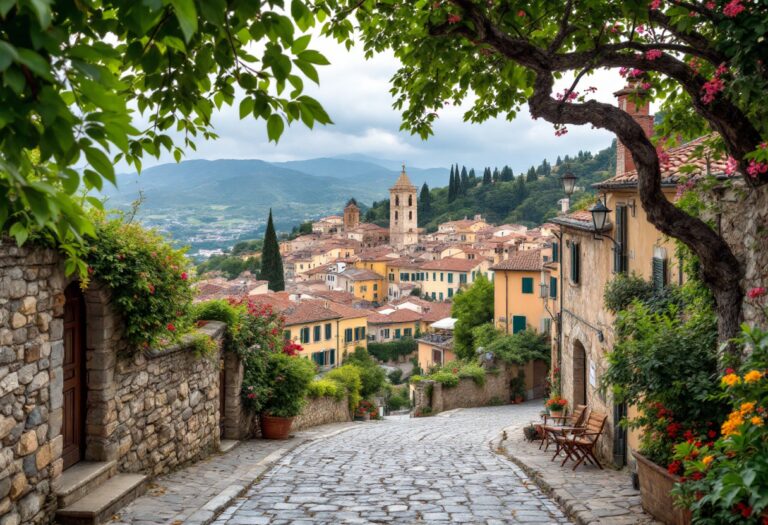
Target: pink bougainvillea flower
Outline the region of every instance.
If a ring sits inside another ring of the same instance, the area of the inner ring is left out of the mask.
[[[661,6],[661,0],[652,0],[652,1],[650,4],[650,9],[655,10],[659,9]]]
[[[461,16],[456,14],[449,14],[447,20],[449,24],[455,24],[461,21]]]
[[[751,160],[747,168],[747,172],[752,178],[756,178],[760,175],[768,172],[768,163],[755,161],[756,160]]]
[[[645,54],[645,58],[648,60],[652,61],[662,56],[662,51],[658,49],[654,49],[647,51]]]
[[[652,88],[652,84],[648,82],[644,82],[641,86],[643,90],[649,90]]]
[[[172,323],[168,323],[166,327],[169,331],[174,332],[176,329],[175,325]]]
[[[732,0],[727,4],[726,4],[723,10],[723,14],[727,17],[734,18],[746,9],[741,3],[741,0]]]
[[[734,157],[730,156],[727,159],[726,163],[725,172],[728,175],[732,175],[738,168],[738,163]]]
[[[747,296],[751,299],[755,299],[764,296],[768,293],[768,290],[764,287],[756,287],[751,289],[747,292]]]
[[[180,276],[181,279],[183,280],[187,280],[188,278],[188,274],[186,272],[182,272]]]
[[[714,77],[703,85],[702,90],[704,93],[700,99],[705,103],[712,103],[719,92],[723,91],[725,86],[723,80],[716,76]]]
[[[705,5],[707,9],[711,10],[715,9],[716,5],[714,1],[707,1]]]
[[[521,9],[521,10],[518,11],[517,14],[518,17],[525,17],[526,15],[525,11]]]

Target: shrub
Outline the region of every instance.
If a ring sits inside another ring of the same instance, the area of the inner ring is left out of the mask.
[[[386,400],[386,405],[388,410],[398,410],[409,407],[410,405],[409,391],[407,386],[404,387],[396,388],[392,390]]]
[[[457,374],[455,374],[448,370],[443,369],[429,375],[427,378],[442,384],[445,387],[451,388],[457,386],[459,383],[459,378]]]
[[[361,394],[363,398],[368,398],[376,394],[383,388],[386,383],[386,375],[384,371],[368,353],[365,348],[357,347],[354,352],[345,359],[345,364],[355,365],[359,368],[362,385]]]
[[[361,399],[361,393],[362,385],[360,373],[360,368],[354,365],[345,364],[328,372],[323,379],[335,382],[342,386],[343,390],[347,394],[348,398],[350,412],[353,414]]]
[[[551,352],[549,338],[548,334],[540,334],[532,330],[524,330],[512,335],[503,335],[494,339],[485,349],[491,352],[500,360],[507,363],[521,365],[533,360],[542,360],[549,363],[551,359]]]
[[[625,310],[636,300],[644,302],[650,298],[654,293],[654,289],[653,285],[634,273],[630,275],[619,273],[616,277],[606,284],[604,292],[604,303],[606,308],[610,311],[614,313]]]
[[[459,378],[471,378],[474,382],[476,384],[480,386],[484,385],[486,372],[484,368],[474,363],[465,363],[460,366],[457,373]]]
[[[309,360],[298,357],[292,357],[282,353],[275,352],[269,354],[267,361],[266,372],[267,383],[269,387],[266,398],[262,408],[263,412],[275,417],[294,417],[300,414],[305,404],[309,386],[315,374],[315,365]]]
[[[409,382],[413,384],[417,383],[427,378],[423,377],[425,376],[413,374],[415,375],[410,376]]]
[[[144,348],[157,344],[164,345],[176,340],[192,327],[188,314],[193,295],[188,279],[189,263],[183,251],[173,247],[157,231],[146,229],[136,222],[125,222],[120,218],[108,219],[104,214],[96,214],[94,220],[96,231],[89,244],[84,258],[88,265],[88,274],[110,287],[112,304],[120,315],[124,325],[124,335],[131,344]]]
[[[201,321],[203,320],[224,322],[229,327],[234,327],[239,323],[241,312],[234,306],[226,300],[221,299],[219,300],[210,300],[192,305],[191,312],[193,321]]]
[[[338,400],[343,399],[346,392],[345,386],[335,381],[323,378],[324,379],[315,380],[310,383],[308,391],[308,396],[313,398],[326,397],[332,397]]]
[[[195,356],[199,358],[214,359],[217,354],[218,348],[218,344],[209,336],[203,333],[197,333],[192,336],[191,344]]]
[[[395,385],[401,383],[403,374],[403,371],[400,369],[396,369],[391,371],[390,371],[387,376],[390,382]]]
[[[414,338],[406,337],[398,340],[382,343],[368,342],[368,353],[380,361],[384,362],[397,360],[399,357],[411,354],[418,350],[418,343]]]

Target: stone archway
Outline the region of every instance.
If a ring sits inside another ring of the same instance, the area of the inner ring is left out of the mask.
[[[579,339],[574,341],[573,347],[572,376],[573,379],[572,406],[587,404],[587,359],[585,347]]]

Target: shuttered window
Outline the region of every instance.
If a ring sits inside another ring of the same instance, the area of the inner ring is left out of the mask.
[[[654,287],[657,291],[663,289],[667,283],[667,259],[657,258],[659,257],[652,257],[652,278]]]
[[[554,262],[558,262],[559,260],[559,245],[557,242],[553,242],[552,247],[552,261]]]
[[[558,282],[556,277],[550,277],[549,294],[550,298],[557,298],[557,290]]]
[[[529,277],[523,277],[522,280],[522,293],[525,294],[533,294],[534,288],[534,279]]]
[[[627,209],[626,205],[616,205],[616,244],[614,247],[614,273],[626,273],[628,269],[627,246],[628,248],[627,229]]]
[[[301,344],[305,344],[310,342],[310,331],[309,327],[303,327],[305,328],[301,328],[300,336]]]
[[[527,326],[527,321],[525,316],[513,316],[512,321],[513,334],[520,332],[525,330]]]
[[[345,328],[345,342],[351,342],[352,340],[353,335],[353,331],[351,328],[347,328],[346,330]]]
[[[321,340],[321,325],[317,325],[313,327],[314,337],[314,342],[317,342]]]
[[[580,281],[580,244],[578,243],[572,242],[570,248],[571,259],[570,272],[571,281],[577,285]]]
[[[326,325],[325,323],[325,339],[327,340],[331,339],[332,335],[332,327],[331,323],[327,323]]]

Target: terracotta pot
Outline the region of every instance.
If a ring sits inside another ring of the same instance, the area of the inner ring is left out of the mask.
[[[356,420],[354,421],[370,421],[370,414],[368,413],[361,415],[356,415],[354,419]]]
[[[675,506],[674,498],[671,492],[675,484],[679,481],[679,477],[671,474],[665,469],[657,465],[638,452],[634,450],[632,452],[637,461],[637,472],[639,479],[642,505],[643,509],[660,521],[668,525],[690,525],[692,518],[690,510],[681,508]]]
[[[549,412],[550,416],[557,417],[562,417],[563,415],[563,410],[550,410]]]
[[[514,398],[515,403],[519,404],[524,402],[524,396],[518,395]]]
[[[264,439],[288,439],[293,421],[295,417],[278,417],[262,414],[261,417],[261,434]]]

